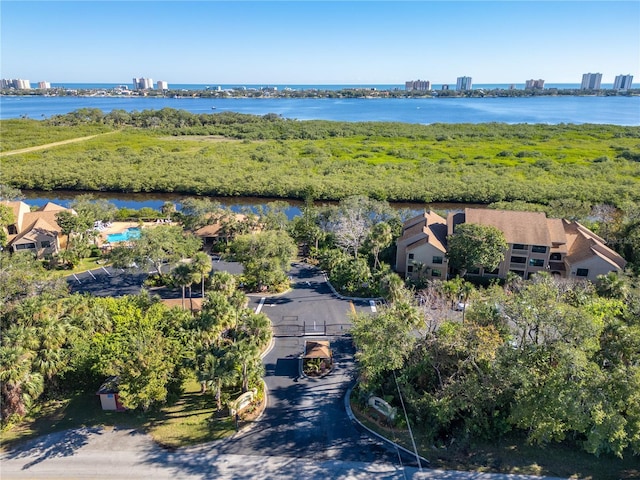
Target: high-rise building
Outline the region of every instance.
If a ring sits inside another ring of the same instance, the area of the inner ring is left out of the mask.
[[[600,73],[587,73],[582,75],[581,90],[598,90],[601,88],[601,84],[602,74]]]
[[[168,83],[169,82],[163,81],[157,81],[157,89],[160,90],[169,90]]]
[[[540,90],[544,89],[544,85],[545,81],[542,79],[535,80],[533,79],[529,79],[531,80],[527,80],[525,85],[525,89],[529,90],[534,89],[540,89]]]
[[[31,89],[31,85],[29,80],[17,79],[2,79],[0,82],[0,88],[6,89],[10,88],[19,89]]]
[[[150,78],[133,78],[133,83],[134,89],[138,90],[142,90],[153,89],[153,80]]]
[[[471,90],[472,88],[472,77],[468,77],[464,76],[463,77],[459,77],[457,78],[456,89],[458,91],[464,91]]]
[[[39,82],[38,83],[38,89],[50,89],[51,87],[50,82],[45,81],[41,81]]]
[[[431,86],[430,81],[424,81],[417,79],[419,80],[405,82],[405,91],[431,91]]]
[[[627,74],[629,75],[619,75],[615,77],[614,86],[612,87],[616,90],[627,90],[632,88],[633,75]]]

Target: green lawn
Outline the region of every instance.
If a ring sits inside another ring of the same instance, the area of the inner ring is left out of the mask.
[[[145,414],[138,412],[120,412],[102,411],[98,396],[90,394],[78,394],[65,401],[51,401],[38,408],[20,424],[2,432],[2,448],[5,449],[25,440],[58,431],[85,426],[116,426],[137,429],[149,434],[158,443],[165,446],[178,447],[196,444],[223,438],[235,432],[234,422],[230,417],[216,415],[215,400],[211,394],[201,395],[199,383],[194,380],[189,380],[184,383],[184,393],[174,405],[165,407],[158,411]]]
[[[470,471],[551,476],[592,480],[628,480],[640,478],[640,466],[637,459],[629,454],[624,460],[609,456],[598,457],[564,444],[552,444],[546,447],[528,446],[521,437],[506,438],[493,443],[476,443],[469,445],[460,445],[454,441],[452,445],[436,447],[428,443],[414,426],[414,436],[420,456],[430,461],[430,468]],[[385,428],[371,418],[352,401],[351,405],[355,415],[364,425],[383,436],[394,441],[413,453],[413,447],[408,431]]]

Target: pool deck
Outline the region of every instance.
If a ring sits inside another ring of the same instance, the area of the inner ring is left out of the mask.
[[[114,234],[121,233],[125,231],[130,228],[137,228],[141,226],[139,222],[112,222],[109,226],[100,231],[99,245],[109,244],[107,239],[109,234]],[[163,223],[151,222],[145,222],[142,224],[142,228],[152,228],[162,224]],[[169,225],[168,223],[164,223],[164,225]]]

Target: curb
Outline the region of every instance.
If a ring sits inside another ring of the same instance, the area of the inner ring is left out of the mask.
[[[384,299],[381,297],[351,297],[345,296],[337,292],[337,291],[333,286],[329,280],[327,276],[326,272],[322,271],[322,274],[327,284],[330,288],[333,294],[339,298],[343,300],[369,301],[371,300],[376,301],[380,301]]]
[[[355,417],[351,408],[350,403],[350,398],[353,387],[352,386],[347,389],[345,394],[344,401],[345,408],[347,415],[349,419],[380,440],[391,445],[397,449],[401,450],[415,458],[416,454],[413,452],[376,432],[366,426]],[[428,460],[420,456],[419,455],[420,462],[428,466],[430,463]]]

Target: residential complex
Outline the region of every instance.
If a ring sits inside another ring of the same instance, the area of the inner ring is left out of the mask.
[[[156,85],[158,90],[169,90],[168,82],[159,80]]]
[[[61,234],[62,230],[56,221],[56,214],[62,211],[66,211],[69,209],[50,202],[35,211],[31,211],[29,205],[21,201],[3,202],[12,209],[15,222],[7,226],[8,241],[7,245],[12,252],[23,251],[29,251],[33,253],[40,259],[58,253],[65,245],[66,238]]]
[[[405,91],[431,91],[431,85],[430,81],[424,81],[417,79],[419,80],[405,82]]]
[[[580,90],[599,90],[601,87],[602,73],[586,73],[582,75],[582,80]]]
[[[619,75],[615,77],[613,89],[616,90],[627,90],[632,88],[633,75],[628,74],[626,75]]]
[[[537,89],[541,90],[545,88],[544,87],[545,80],[541,79],[536,80],[532,79],[526,81],[525,85],[525,89],[528,90],[533,90]]]
[[[627,263],[621,256],[606,246],[605,241],[579,223],[563,219],[553,219],[540,212],[526,212],[486,209],[465,208],[464,212],[450,213],[446,220],[431,211],[413,218],[404,223],[402,235],[397,242],[396,272],[410,278],[421,276],[447,279],[446,248],[448,236],[453,235],[458,224],[469,223],[493,226],[502,231],[508,244],[504,259],[494,271],[486,271],[482,268],[470,269],[467,274],[493,278],[506,278],[509,271],[526,279],[539,271],[546,271],[561,278],[567,278],[595,280],[597,276],[611,271],[622,272]]]
[[[38,83],[38,89],[50,89],[51,87],[50,82],[45,81],[41,81],[39,82]]]
[[[463,91],[472,90],[472,77],[468,77],[464,76],[463,77],[459,77],[457,78],[456,89],[458,91]]]

